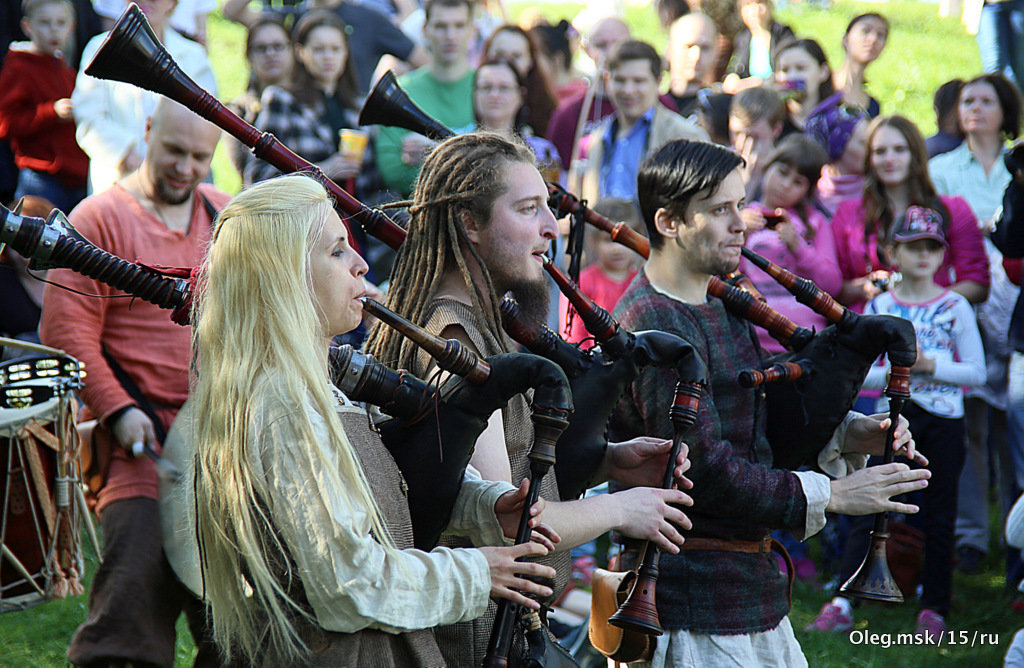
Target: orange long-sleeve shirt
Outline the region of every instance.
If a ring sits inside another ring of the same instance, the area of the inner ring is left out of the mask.
[[[103,346],[133,380],[155,408],[166,429],[189,394],[190,329],[171,322],[170,312],[142,300],[125,297],[124,293],[67,269],[51,270],[48,280],[90,295],[122,295],[113,299],[83,296],[47,284],[39,333],[44,343],[64,350],[86,364],[87,377],[81,395],[85,405],[84,420],[94,416],[103,419],[134,402],[113,374],[102,354]],[[200,199],[196,196],[189,229],[183,232],[171,230],[119,185],[83,201],[68,218],[82,235],[101,248],[127,260],[169,266],[191,267],[200,263],[208,245],[212,221]],[[151,460],[129,460],[121,448],[115,448],[115,458],[99,503],[101,507],[114,500],[141,496],[156,498],[156,473]],[[197,188],[218,211],[227,202],[229,196],[204,183]]]

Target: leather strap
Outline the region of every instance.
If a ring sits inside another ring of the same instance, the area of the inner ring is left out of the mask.
[[[686,537],[684,544],[681,546],[681,550],[711,550],[746,553],[765,553],[774,552],[781,556],[786,565],[788,585],[787,595],[789,607],[792,607],[792,594],[795,572],[794,566],[791,558],[784,546],[778,541],[769,535],[758,541],[729,540],[701,537]]]
[[[691,537],[687,536],[680,550],[711,550],[748,553],[767,553],[773,550],[773,540],[769,535],[759,541],[731,540],[703,537]]]

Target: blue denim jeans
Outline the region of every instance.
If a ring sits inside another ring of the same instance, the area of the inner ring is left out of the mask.
[[[27,195],[41,197],[49,201],[53,206],[66,214],[70,212],[86,195],[86,187],[70,188],[62,184],[60,180],[54,176],[47,173],[29,169],[22,169],[19,174],[17,189],[15,193],[15,200]]]
[[[991,73],[996,72],[1005,74],[1020,88],[1024,83],[1024,0],[1009,0],[1005,2],[987,3],[983,6],[977,36],[980,54],[984,71]]]

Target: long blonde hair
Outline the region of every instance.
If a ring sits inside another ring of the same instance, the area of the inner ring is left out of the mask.
[[[393,547],[367,483],[335,411],[337,402],[328,385],[325,321],[317,311],[310,286],[309,251],[322,232],[333,205],[323,187],[308,177],[292,175],[261,182],[238,195],[220,212],[193,308],[193,348],[198,377],[192,396],[197,408],[194,431],[196,518],[205,590],[212,611],[214,640],[229,658],[238,651],[248,664],[257,663],[268,642],[276,655],[294,664],[306,650],[291,620],[310,614],[289,596],[290,560],[269,518],[274,503],[266,480],[252,467],[260,456],[259,409],[269,399],[272,405],[310,407],[323,418],[337,457],[333,465],[314,444],[314,428],[307,411],[297,408],[288,415],[301,441],[264,447],[287,447],[310,459],[311,468],[324,474],[309,481],[326,500],[331,488],[344,491],[353,506],[367,508],[373,534],[385,545]]]

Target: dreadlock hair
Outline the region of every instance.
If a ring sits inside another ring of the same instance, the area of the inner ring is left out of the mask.
[[[480,225],[489,224],[495,200],[505,192],[506,165],[518,162],[536,165],[536,159],[531,149],[520,140],[509,139],[495,133],[477,132],[451,138],[434,149],[425,161],[415,183],[408,234],[398,252],[390,280],[386,303],[389,308],[418,324],[423,325],[426,308],[447,272],[458,270],[470,291],[473,309],[482,316],[484,327],[494,332],[501,332],[499,302],[489,272],[467,236],[463,217],[470,216]],[[392,329],[379,322],[371,332],[366,349],[383,363],[401,368],[414,368],[416,345]],[[467,252],[480,269],[484,280],[482,284],[470,275]]]

